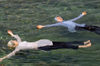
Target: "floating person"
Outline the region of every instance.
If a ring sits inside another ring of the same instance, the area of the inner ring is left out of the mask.
[[[48,51],[56,49],[69,48],[75,49],[82,48],[86,48],[91,46],[91,41],[89,40],[84,42],[82,41],[68,42],[53,42],[47,39],[43,39],[33,42],[22,41],[20,37],[18,35],[14,35],[12,31],[10,30],[8,30],[8,34],[9,34],[17,40],[10,40],[8,43],[8,47],[13,48],[14,48],[16,49],[7,55],[1,58],[0,57],[0,62],[7,58],[11,58],[10,57],[15,55],[15,53],[21,50],[29,50],[27,49],[41,50]],[[75,45],[78,44],[80,45]]]
[[[37,28],[40,29],[47,27],[61,26],[67,27],[69,32],[76,32],[78,30],[86,30],[97,33],[98,34],[100,34],[100,27],[96,26],[88,25],[84,24],[80,24],[73,22],[79,19],[85,15],[87,14],[85,10],[84,12],[81,13],[83,14],[81,14],[77,17],[76,18],[65,21],[64,21],[62,17],[59,16],[55,17],[55,19],[58,23],[53,24],[49,25],[37,25]]]

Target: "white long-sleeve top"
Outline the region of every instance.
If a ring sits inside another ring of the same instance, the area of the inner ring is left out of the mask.
[[[63,26],[68,28],[68,31],[72,32],[76,32],[75,27],[77,26],[84,27],[86,25],[84,24],[80,24],[73,22],[75,21],[84,16],[85,15],[80,14],[79,16],[73,19],[61,22],[49,25],[45,25],[45,27],[49,27],[58,26]]]
[[[13,52],[9,53],[8,55],[3,58],[6,59],[4,58],[9,58],[14,55],[15,55],[15,53],[21,50],[35,49],[38,49],[38,47],[51,46],[53,45],[52,41],[51,41],[47,39],[43,39],[33,42],[21,41],[21,38],[17,35],[12,36],[17,39],[18,45]]]

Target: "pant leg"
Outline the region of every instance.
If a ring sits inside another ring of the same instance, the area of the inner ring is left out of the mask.
[[[70,42],[60,42],[64,44],[68,44],[71,45],[69,44],[78,45],[84,45],[84,41],[74,41]]]
[[[78,49],[78,45],[69,44],[65,42],[53,42],[53,46],[51,46],[39,47],[38,49],[47,51],[51,50],[60,49],[69,48],[74,49]]]
[[[53,45],[54,47],[60,47],[60,48],[71,48],[71,49],[78,49],[78,45],[75,45],[74,43],[77,43],[77,42],[53,42]],[[79,43],[79,42],[78,42]]]
[[[76,26],[76,28],[74,29],[79,30],[86,30],[97,33],[98,34],[100,34],[100,27],[96,26],[89,25],[85,25],[85,27],[82,27]]]

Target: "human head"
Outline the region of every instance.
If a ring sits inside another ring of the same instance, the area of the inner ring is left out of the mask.
[[[10,40],[7,45],[8,47],[13,48],[17,47],[18,46],[18,42],[15,40]]]
[[[63,18],[59,16],[56,16],[55,19],[57,22],[62,22],[63,20]]]

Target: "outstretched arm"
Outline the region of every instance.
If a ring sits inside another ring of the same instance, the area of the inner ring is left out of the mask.
[[[20,50],[16,49],[14,51],[8,54],[8,55],[1,58],[0,57],[0,61],[1,63],[4,59],[9,58],[11,58],[9,57],[16,55],[14,54]]]
[[[56,24],[46,25],[44,26],[47,27],[52,27],[57,26],[61,26],[61,24],[59,23],[54,23]]]
[[[40,29],[46,27],[52,27],[57,26],[61,26],[61,24],[60,23],[56,23],[56,24],[47,25],[43,26],[44,25],[38,25],[37,28]]]
[[[70,20],[71,21],[75,21],[79,19],[85,15],[87,14],[85,10],[83,13],[82,11],[82,15],[81,13],[78,17],[75,18]]]
[[[15,38],[18,42],[21,42],[21,38],[17,35],[14,35],[12,31],[10,30],[8,30],[8,34]]]

